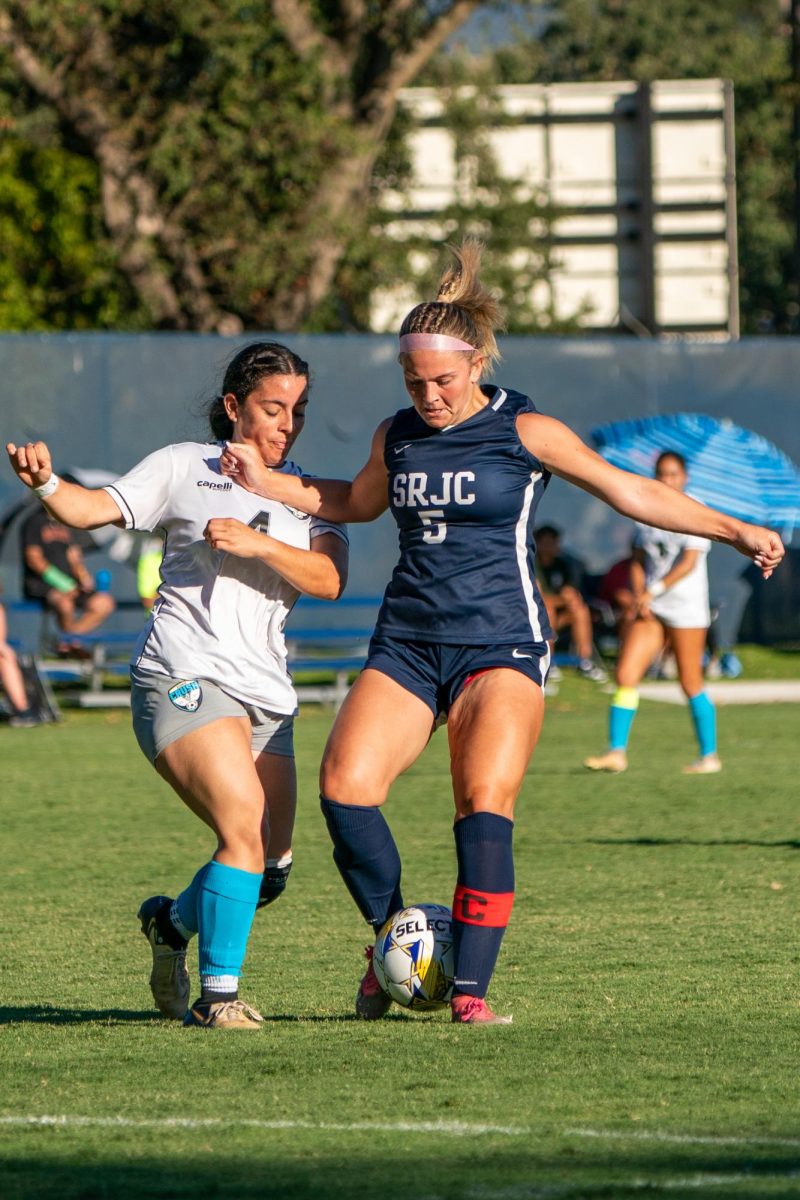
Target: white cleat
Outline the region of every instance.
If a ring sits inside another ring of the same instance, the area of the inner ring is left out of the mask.
[[[687,765],[682,768],[682,773],[686,775],[698,775],[719,773],[722,769],[722,765],[718,755],[715,753],[703,756],[691,764]]]
[[[164,1017],[177,1020],[183,1019],[189,1006],[190,983],[186,960],[186,944],[179,948],[165,943],[158,930],[157,918],[161,909],[172,902],[171,898],[163,896],[154,896],[142,903],[138,915],[142,932],[147,939],[152,951],[152,968],[149,982],[155,1004]]]
[[[626,753],[622,750],[609,750],[603,755],[587,757],[582,764],[590,770],[611,773],[620,773],[625,771],[628,765]]]

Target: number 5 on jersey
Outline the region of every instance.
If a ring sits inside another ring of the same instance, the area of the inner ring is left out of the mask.
[[[444,520],[444,510],[434,509],[428,509],[419,511],[420,519],[423,525],[427,526],[423,534],[423,540],[427,543],[441,543],[446,539],[447,526]]]

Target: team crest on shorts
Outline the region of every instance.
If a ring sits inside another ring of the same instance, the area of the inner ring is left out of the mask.
[[[173,705],[182,710],[189,712],[197,711],[202,701],[202,691],[199,681],[195,679],[181,681],[168,690],[168,696]]]

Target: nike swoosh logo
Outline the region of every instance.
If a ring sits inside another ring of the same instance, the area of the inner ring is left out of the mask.
[[[512,652],[512,657],[519,659],[527,658],[528,659],[533,659],[534,656],[532,654],[520,653],[516,647]]]
[[[401,452],[412,445],[412,443],[407,443],[402,446],[393,448],[393,452],[396,454],[402,453]]]

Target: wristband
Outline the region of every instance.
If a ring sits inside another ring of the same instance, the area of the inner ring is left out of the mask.
[[[37,497],[41,500],[45,499],[55,492],[60,482],[60,478],[55,473],[51,473],[49,479],[42,485],[31,489]]]
[[[78,586],[75,580],[57,567],[51,564],[46,567],[41,577],[46,584],[58,591],[64,593],[68,593],[74,591]]]
[[[649,591],[651,598],[657,598],[663,594],[667,589],[663,581],[659,580],[650,585],[647,590]]]

